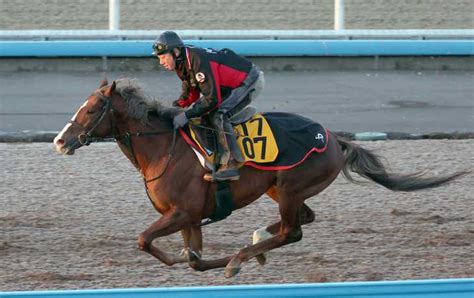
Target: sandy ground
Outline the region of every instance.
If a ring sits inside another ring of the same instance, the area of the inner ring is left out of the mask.
[[[267,0],[261,1],[235,0],[121,0],[121,29],[152,29],[156,30],[173,29],[334,29],[334,0]],[[470,29],[474,27],[474,4],[472,0],[416,0],[345,0],[346,29]],[[0,30],[27,29],[108,29],[108,0],[0,0]]]
[[[80,150],[73,156],[61,156],[54,152],[52,144],[35,143],[31,144],[0,144],[0,167],[2,171],[0,192],[0,290],[68,289],[87,288],[144,287],[353,281],[473,277],[474,267],[470,260],[474,260],[474,210],[472,188],[473,174],[445,187],[413,193],[395,193],[373,184],[354,185],[340,177],[323,193],[306,202],[317,214],[316,222],[304,227],[303,241],[272,251],[268,256],[268,263],[262,268],[254,259],[245,264],[240,274],[231,279],[225,279],[222,268],[202,273],[193,271],[185,264],[168,267],[136,248],[137,235],[159,217],[147,199],[139,176],[113,143],[94,144]],[[364,142],[363,146],[376,150],[387,158],[393,170],[404,172],[426,170],[433,175],[474,168],[474,158],[472,151],[474,140],[421,140],[404,141]],[[250,243],[253,230],[278,220],[277,207],[270,199],[264,197],[246,208],[236,211],[226,220],[204,228],[204,258],[234,254],[246,244]],[[177,252],[183,247],[178,234],[158,240],[156,244],[168,251]]]

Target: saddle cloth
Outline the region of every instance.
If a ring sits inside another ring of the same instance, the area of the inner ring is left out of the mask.
[[[317,123],[307,118],[294,114],[288,113],[272,112],[263,114],[257,113],[246,122],[233,126],[237,142],[245,161],[243,165],[249,166],[263,170],[283,170],[290,169],[301,163],[313,152],[320,153],[326,151],[328,134],[327,130]],[[213,131],[202,128],[194,123],[189,125],[179,131],[184,139],[194,150],[204,167],[212,170],[216,156],[212,137]]]

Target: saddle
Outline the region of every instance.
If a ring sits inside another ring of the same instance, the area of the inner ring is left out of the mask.
[[[229,145],[234,159],[244,166],[249,166],[263,170],[286,170],[294,167],[301,163],[312,153],[323,153],[327,146],[328,132],[322,125],[304,117],[295,114],[274,112],[270,113],[255,113],[255,108],[249,106],[230,119],[231,124],[225,128]],[[202,166],[210,170],[215,170],[216,152],[216,142],[214,138],[214,129],[193,120],[188,126],[180,130],[181,135],[193,149],[200,161]]]

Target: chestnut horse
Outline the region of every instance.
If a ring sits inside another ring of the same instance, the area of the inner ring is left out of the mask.
[[[445,177],[425,178],[418,174],[406,175],[397,175],[387,172],[379,158],[368,150],[330,133],[326,151],[320,154],[311,154],[303,163],[289,170],[277,171],[264,171],[249,167],[240,168],[240,180],[230,182],[234,209],[242,208],[259,198],[265,193],[278,203],[281,220],[266,227],[263,232],[268,238],[239,250],[235,255],[213,260],[205,260],[201,258],[203,244],[202,240],[201,221],[211,215],[215,208],[216,185],[202,180],[206,171],[200,164],[193,150],[175,131],[172,124],[173,116],[181,111],[177,108],[169,108],[147,98],[135,80],[120,79],[109,85],[103,80],[99,89],[92,93],[61,132],[53,140],[58,152],[69,155],[83,145],[87,145],[96,138],[115,138],[120,148],[142,174],[147,192],[153,205],[162,216],[138,236],[138,247],[168,265],[187,261],[194,270],[202,271],[214,268],[225,267],[225,277],[231,277],[238,273],[242,263],[254,257],[262,264],[265,260],[263,253],[275,248],[298,241],[302,238],[301,225],[314,221],[314,212],[303,202],[322,191],[332,183],[341,171],[349,180],[355,182],[348,173],[351,171],[395,191],[411,191],[439,186],[467,172],[458,172]],[[184,248],[181,253],[170,254],[151,242],[156,239],[179,231],[183,234]]]

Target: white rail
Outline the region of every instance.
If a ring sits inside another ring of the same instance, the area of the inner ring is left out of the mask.
[[[120,0],[109,0],[109,30],[119,30],[120,24]],[[345,0],[334,0],[334,30],[345,30],[345,16],[344,11],[345,3],[344,5]]]
[[[370,39],[412,39],[416,40],[429,39],[474,39],[474,29],[438,29],[434,30],[328,30],[176,30],[177,33],[185,39],[209,40],[216,39],[259,39],[268,40],[291,39]],[[0,30],[0,40],[113,40],[153,40],[162,32],[167,29],[161,30],[116,30],[112,31],[108,30]]]

